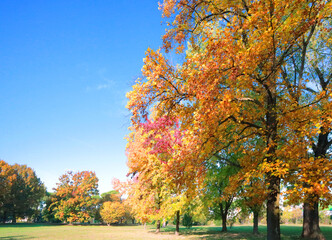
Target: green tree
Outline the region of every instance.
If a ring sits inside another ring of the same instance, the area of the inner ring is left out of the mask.
[[[182,221],[182,225],[186,227],[187,228],[191,228],[193,224],[193,220],[192,216],[188,213],[185,213],[183,216]]]
[[[61,222],[60,220],[55,217],[55,214],[54,207],[51,207],[52,204],[54,200],[55,197],[56,199],[56,194],[51,192],[46,192],[46,194],[43,198],[42,203],[43,201],[42,218],[43,220],[50,223],[56,223]]]
[[[216,153],[208,163],[207,161],[207,173],[203,190],[205,199],[212,214],[214,219],[222,219],[222,231],[225,232],[227,231],[227,217],[235,196],[237,195],[238,191],[234,186],[230,185],[230,178],[236,174],[239,170],[239,166],[233,166],[236,165],[236,158],[237,154],[231,154],[224,150],[223,151]]]

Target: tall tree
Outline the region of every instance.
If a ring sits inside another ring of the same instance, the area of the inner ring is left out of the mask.
[[[153,121],[148,119],[145,123],[133,128],[131,133],[128,137],[127,153],[129,169],[134,178],[130,188],[129,200],[135,209],[139,202],[145,206],[138,207],[137,212],[145,216],[149,212],[154,217],[157,222],[157,231],[159,231],[160,225],[162,219],[167,219],[175,215],[179,216],[182,210],[192,197],[193,189],[197,187],[197,181],[193,181],[194,177],[198,172],[196,171],[189,171],[189,169],[194,170],[190,162],[184,159],[192,157],[188,152],[186,147],[189,143],[185,138],[185,133],[178,130],[178,123],[175,119],[164,116],[155,116]],[[178,226],[175,233],[178,234]],[[150,210],[144,209],[149,206]]]
[[[233,143],[238,144],[252,136],[261,137],[265,143],[264,158],[259,158],[255,166],[262,170],[261,178],[265,180],[268,187],[267,202],[267,231],[268,239],[280,239],[280,214],[279,210],[280,182],[287,168],[287,161],[279,156],[282,146],[282,123],[286,113],[296,107],[292,104],[281,105],[284,94],[284,88],[288,86],[281,75],[281,67],[294,53],[294,47],[301,41],[301,37],[308,32],[313,24],[320,22],[323,17],[330,15],[329,3],[322,1],[305,1],[288,2],[275,0],[265,1],[241,1],[165,0],[161,6],[164,17],[174,16],[173,21],[169,23],[170,27],[164,36],[164,50],[169,51],[175,46],[178,53],[184,52],[186,58],[177,66],[172,65],[164,56],[160,50],[156,51],[149,50],[144,62],[143,73],[147,80],[143,81],[139,80],[129,95],[130,99],[128,105],[133,114],[133,125],[139,125],[148,114],[150,108],[157,108],[160,113],[181,117],[181,126],[196,135],[201,151],[199,158],[201,162],[210,158],[215,151],[216,142],[222,142],[226,146]],[[231,124],[234,125],[232,138],[227,138],[227,130]],[[196,51],[187,54],[183,51],[189,46]]]
[[[324,24],[318,27],[315,35],[316,39],[312,41],[310,47],[311,53],[309,56],[309,67],[316,84],[317,88],[316,96],[320,97],[329,96],[318,103],[318,107],[316,126],[317,133],[313,135],[311,144],[314,160],[313,169],[310,169],[310,174],[316,177],[310,181],[306,180],[307,194],[304,201],[303,224],[303,229],[302,236],[305,238],[312,238],[325,239],[320,230],[319,225],[319,200],[325,200],[322,205],[327,205],[332,201],[332,196],[330,190],[332,177],[331,173],[332,165],[331,151],[332,139],[332,71],[331,63],[332,57],[332,47],[331,20],[327,20]]]
[[[299,109],[306,105],[310,105],[310,110],[302,113],[300,119],[301,125],[293,129],[296,134],[302,136],[301,142],[296,143],[298,147],[302,144],[302,148],[311,150],[305,152],[295,163],[294,171],[290,193],[290,201],[297,204],[300,199],[304,202],[303,215],[304,216],[302,237],[316,239],[325,239],[319,228],[319,219],[318,210],[319,203],[326,205],[331,201],[331,195],[329,189],[331,186],[331,158],[328,153],[332,143],[331,136],[331,69],[330,63],[331,61],[331,23],[329,19],[324,19],[323,23],[314,25],[299,47],[299,57],[292,59],[293,71],[286,69],[283,70],[283,77],[294,80],[290,86],[294,86],[300,82],[305,82],[306,88],[301,89],[304,92],[299,100]],[[294,97],[300,95],[294,89],[291,95]]]

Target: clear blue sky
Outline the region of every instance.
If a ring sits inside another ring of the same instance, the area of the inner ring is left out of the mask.
[[[112,190],[111,181],[113,177],[124,180],[127,172],[125,150],[126,141],[124,140],[129,124],[129,112],[125,109],[126,101],[125,95],[135,80],[140,75],[145,51],[149,47],[156,49],[161,45],[161,37],[165,30],[157,2],[153,0],[119,0],[99,1],[95,0],[73,1],[1,0],[0,6],[0,158],[11,164],[25,164],[34,169],[49,191],[54,187],[60,175],[69,170],[77,171],[88,170],[95,171],[99,180],[100,192]]]

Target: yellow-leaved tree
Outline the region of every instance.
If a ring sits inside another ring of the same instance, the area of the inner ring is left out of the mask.
[[[123,218],[125,217],[126,212],[124,204],[119,201],[106,201],[108,202],[104,202],[101,208],[100,212],[103,222],[107,223],[109,225],[113,223],[117,223],[117,222],[121,223]]]

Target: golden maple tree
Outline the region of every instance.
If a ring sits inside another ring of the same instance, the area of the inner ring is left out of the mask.
[[[307,142],[305,136],[309,131],[305,133],[304,127],[300,125],[300,119],[326,98],[326,92],[315,97],[310,103],[304,104],[299,101],[305,87],[303,74],[294,88],[284,74],[286,65],[301,49],[302,44],[312,33],[314,26],[320,25],[325,18],[331,15],[331,3],[326,1],[281,1],[276,0],[262,1],[252,1],[216,0],[212,1],[194,0],[165,0],[160,6],[164,16],[170,19],[169,27],[163,38],[164,42],[162,49],[156,50],[148,49],[142,71],[145,78],[138,80],[132,91],[128,93],[128,107],[132,113],[132,129],[137,130],[146,120],[152,111],[156,117],[168,116],[180,119],[180,129],[186,132],[186,138],[193,144],[186,149],[190,157],[183,154],[180,159],[191,162],[194,169],[200,169],[204,173],[204,162],[209,160],[217,152],[228,147],[241,146],[244,155],[239,160],[243,179],[253,175],[266,182],[267,218],[267,239],[280,239],[280,219],[279,204],[281,179],[286,179],[299,163],[298,159],[305,159]],[[173,64],[163,52],[173,51],[185,57],[177,64]],[[248,146],[248,142],[254,142],[258,138],[264,144]]]

